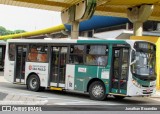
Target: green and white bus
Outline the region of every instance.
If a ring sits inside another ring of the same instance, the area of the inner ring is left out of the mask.
[[[85,38],[76,40],[72,39],[47,39],[49,40],[41,39],[11,39],[7,41],[6,49],[5,62],[5,69],[4,76],[6,80],[13,83],[26,84],[28,89],[32,91],[37,91],[42,90],[45,88],[49,88],[53,90],[61,90],[77,92],[89,93],[91,99],[98,100],[104,100],[107,95],[112,95],[116,98],[121,99],[128,96],[149,96],[155,93],[156,87],[155,59],[156,53],[156,46],[149,42],[144,41],[126,40],[110,40],[90,39]]]

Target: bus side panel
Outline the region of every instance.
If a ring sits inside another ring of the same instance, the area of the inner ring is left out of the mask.
[[[40,80],[40,84],[42,84],[39,86],[46,87],[48,86],[48,75],[49,77],[48,70],[48,63],[40,63],[30,62],[26,62],[25,73],[25,81],[27,81],[28,76],[32,73],[33,73],[37,74]]]
[[[10,61],[9,62],[8,57],[6,57],[5,64],[4,74],[4,78],[8,81],[13,83],[14,81],[14,69],[15,67],[14,66],[15,62],[14,61]]]
[[[76,65],[75,70],[75,90],[80,91],[86,91],[87,89],[87,85],[89,81],[90,80],[94,78],[98,78],[98,71],[97,66],[90,66],[80,65]]]
[[[66,67],[66,71],[65,84],[65,89],[72,90],[74,90],[74,82],[75,72],[74,74],[75,70],[75,65],[73,65],[67,64]]]
[[[109,91],[109,69],[104,68],[106,67],[96,66],[88,66],[80,65],[76,65],[75,70],[75,90],[80,91],[87,91],[87,86],[90,80],[94,79],[98,79],[99,81],[99,79],[104,82],[106,89],[106,93],[110,92]]]

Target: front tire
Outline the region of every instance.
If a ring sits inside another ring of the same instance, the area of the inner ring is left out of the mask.
[[[28,80],[27,83],[27,87],[29,90],[37,92],[38,91],[41,89],[40,86],[40,81],[37,75],[33,74],[31,75],[30,75]]]
[[[91,84],[89,87],[89,94],[91,99],[93,100],[97,100],[101,101],[105,99],[106,97],[106,93],[105,95],[106,90],[104,84],[103,83],[99,81],[96,81],[92,83]]]

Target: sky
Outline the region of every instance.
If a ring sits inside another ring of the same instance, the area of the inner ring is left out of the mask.
[[[0,26],[2,26],[6,28],[8,30],[19,30],[32,31],[46,28],[56,26],[62,24],[60,13],[61,12],[56,12],[52,11],[44,10],[29,8],[20,7],[14,6],[4,5],[0,4]]]

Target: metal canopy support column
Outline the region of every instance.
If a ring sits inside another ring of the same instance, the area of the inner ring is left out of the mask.
[[[72,21],[71,34],[71,38],[73,39],[77,39],[79,35],[79,22],[75,21],[73,23]]]
[[[87,20],[91,18],[95,10],[96,6],[96,0],[84,0],[72,6],[67,9],[66,9],[61,12],[61,16],[63,24],[72,24],[71,34],[71,38],[74,39],[78,39],[79,33],[79,23],[82,21]]]
[[[141,22],[134,22],[133,24],[134,30],[133,28],[134,32],[133,30],[135,36],[142,36],[143,30],[143,23]]]
[[[140,5],[142,6],[137,6],[130,8],[128,8],[127,13],[128,19],[133,23],[134,31],[134,35],[137,36],[142,36],[143,28],[143,23],[148,19],[152,12],[154,7],[153,5]]]

